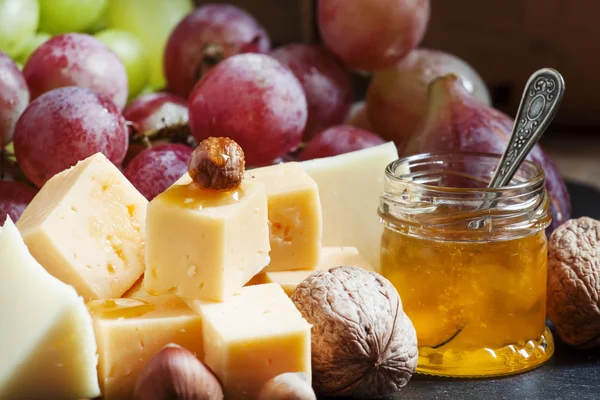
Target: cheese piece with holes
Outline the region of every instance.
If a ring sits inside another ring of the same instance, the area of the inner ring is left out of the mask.
[[[146,270],[144,281],[144,289],[153,294],[173,293],[186,298],[216,301],[223,301],[237,291],[269,263],[269,232],[267,214],[267,200],[264,183],[244,180],[236,190],[219,192],[205,189],[197,189],[190,186],[191,179],[187,173],[164,192],[153,199],[148,207],[147,221]]]
[[[322,207],[323,219],[323,246],[354,246],[378,271],[380,256],[380,244],[383,228],[377,213],[379,202],[379,197],[384,189],[384,179],[386,166],[398,158],[397,150],[392,141],[381,145],[331,157],[300,162],[301,167],[317,182]]]
[[[277,375],[287,372],[305,372],[311,377],[311,348],[310,325],[303,317],[279,285],[272,283],[262,285],[248,286],[241,289],[239,293],[222,303],[212,303],[195,300],[188,303],[202,316],[203,323],[204,361],[218,377],[223,386],[225,397],[238,400],[255,399],[258,392],[264,383]]]
[[[355,247],[324,247],[321,252],[321,258],[316,270],[322,270],[326,271],[332,268],[340,266],[356,266],[370,271],[374,271],[373,267],[359,252]],[[298,284],[308,277],[315,270],[303,269],[298,270],[271,272],[262,273],[255,276],[247,285],[251,285],[269,283],[276,283],[281,286],[288,296],[291,296]]]
[[[32,257],[13,222],[8,218],[0,231],[0,314],[0,399],[57,399],[64,400],[96,397],[100,395],[96,371],[97,357],[92,321],[82,298],[78,296],[75,289],[52,276]]]
[[[119,297],[136,282],[144,270],[144,250],[145,222],[147,201],[112,163],[102,154],[98,153],[78,163],[74,166],[52,177],[42,188],[24,211],[16,225],[19,229],[31,253],[46,270],[59,279],[73,286],[86,300]]]
[[[170,343],[175,343],[189,350],[199,357],[203,358],[202,333],[202,325],[200,316],[191,310],[184,301],[172,294],[153,296],[144,291],[140,282],[126,293],[124,298],[92,301],[87,304],[94,321],[94,330],[97,338],[99,359],[98,373],[103,400],[128,400],[132,398],[137,379],[143,368],[157,352]]]
[[[318,188],[313,179],[295,162],[290,162],[254,169],[246,173],[247,179],[263,182],[265,184],[268,202],[268,214],[270,234],[270,262],[264,271],[280,271],[304,268],[312,269],[316,267],[319,261],[322,235],[322,219]]]

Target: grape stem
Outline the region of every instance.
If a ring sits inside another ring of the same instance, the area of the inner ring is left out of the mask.
[[[150,148],[152,146],[153,142],[164,141],[171,143],[179,143],[188,145],[195,148],[197,144],[193,137],[191,135],[190,129],[188,124],[179,124],[170,126],[166,126],[162,128],[146,132],[139,131],[136,125],[130,122],[128,124],[131,141],[143,144],[146,148]]]

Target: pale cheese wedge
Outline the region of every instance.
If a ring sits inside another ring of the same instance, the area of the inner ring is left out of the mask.
[[[65,400],[96,397],[100,395],[96,367],[97,363],[96,346],[91,318],[83,301],[72,287],[51,276],[30,254],[18,230],[9,217],[0,232],[0,317],[0,399],[56,399]]]
[[[378,271],[380,262],[380,244],[383,226],[377,213],[379,198],[384,189],[384,179],[386,166],[398,158],[398,153],[393,141],[384,144],[361,150],[332,157],[306,161],[299,163],[318,185],[323,217],[323,231],[322,246],[354,246]]]

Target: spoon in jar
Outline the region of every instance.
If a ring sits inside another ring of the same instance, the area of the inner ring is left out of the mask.
[[[527,81],[515,119],[509,143],[487,188],[498,188],[508,185],[524,160],[543,134],[555,116],[564,96],[565,88],[564,79],[558,71],[550,68],[543,68],[533,73]],[[478,210],[485,209],[491,207],[496,203],[494,193],[489,193]],[[481,229],[484,223],[484,219],[478,219],[470,222],[469,227],[473,229]]]

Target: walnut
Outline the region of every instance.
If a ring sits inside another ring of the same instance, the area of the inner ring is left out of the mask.
[[[234,141],[225,137],[209,137],[198,144],[192,155],[188,168],[188,172],[194,183],[197,187],[219,191],[235,189],[239,186],[243,178],[245,170],[245,159],[243,149]]]
[[[552,233],[549,243],[549,256],[547,302],[548,316],[555,326],[558,334],[563,341],[572,346],[582,348],[587,348],[600,346],[600,222],[587,217],[570,220],[560,226]]]
[[[312,355],[313,387],[318,394],[329,396],[349,396],[362,399],[388,396],[404,387],[416,369],[418,355],[416,334],[413,324],[403,311],[400,297],[390,282],[379,274],[356,267],[340,266],[329,270],[315,272],[298,285],[291,298],[306,320],[312,324]]]

